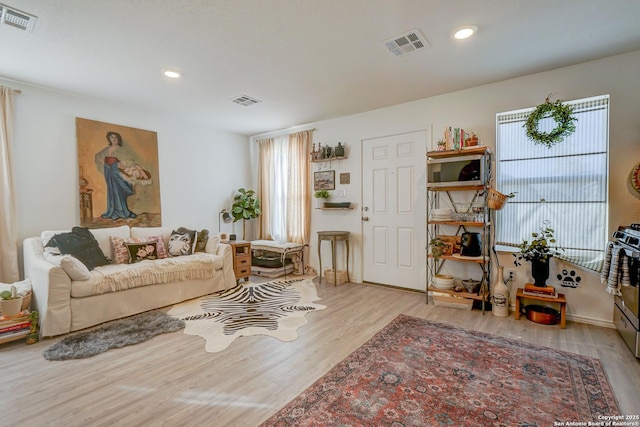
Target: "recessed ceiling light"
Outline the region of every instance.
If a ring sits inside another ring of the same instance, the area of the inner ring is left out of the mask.
[[[478,29],[478,27],[474,25],[467,25],[456,30],[454,34],[454,38],[459,40],[466,39],[470,37],[476,33]]]
[[[180,78],[182,76],[182,72],[179,71],[174,69],[163,69],[162,71],[164,76],[174,79]]]

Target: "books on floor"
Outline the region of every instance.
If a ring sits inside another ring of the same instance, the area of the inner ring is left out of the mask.
[[[29,332],[31,326],[31,322],[28,310],[23,310],[18,316],[10,317],[6,317],[0,316],[0,339],[8,338],[13,336],[17,336],[24,333]]]

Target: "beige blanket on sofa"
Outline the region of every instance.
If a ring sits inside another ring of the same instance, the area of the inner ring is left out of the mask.
[[[84,281],[72,281],[71,297],[83,297],[155,284],[197,279],[205,279],[213,277],[215,270],[222,268],[223,264],[221,256],[204,253],[197,253],[189,256],[174,257],[149,261],[144,261],[133,264],[114,264],[98,267],[91,271],[92,279]]]

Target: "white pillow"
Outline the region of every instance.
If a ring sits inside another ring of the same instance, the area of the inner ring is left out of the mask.
[[[136,238],[146,238],[160,235],[163,239],[165,246],[167,246],[173,228],[167,227],[131,227],[131,237]]]
[[[121,225],[123,226],[115,227],[89,229],[98,243],[100,248],[105,256],[112,259],[111,244],[110,236],[115,236],[123,238],[130,238],[130,227],[127,225]]]
[[[208,253],[213,254],[217,254],[218,248],[220,241],[220,237],[217,235],[213,235],[215,236],[210,236],[207,241],[205,248],[205,252]]]
[[[0,282],[0,292],[7,290],[7,291],[11,291],[11,286],[15,286],[16,290],[17,296],[21,296],[24,297],[28,292],[32,290],[32,285],[30,279],[26,279],[21,281],[12,283],[6,283]]]
[[[60,266],[71,279],[73,281],[82,281],[91,279],[91,274],[87,267],[78,259],[70,255],[58,255],[49,253],[45,253],[44,258],[52,264]]]

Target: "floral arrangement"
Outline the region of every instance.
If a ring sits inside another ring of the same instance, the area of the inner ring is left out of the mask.
[[[525,239],[518,247],[520,249],[520,253],[515,253],[512,255],[516,258],[513,264],[517,266],[521,265],[519,261],[523,259],[527,261],[536,260],[547,262],[549,257],[560,254],[560,251],[564,251],[565,249],[555,246],[556,240],[554,236],[554,230],[549,227],[549,221],[544,221],[538,232],[532,232],[530,237],[534,238],[530,241]]]

